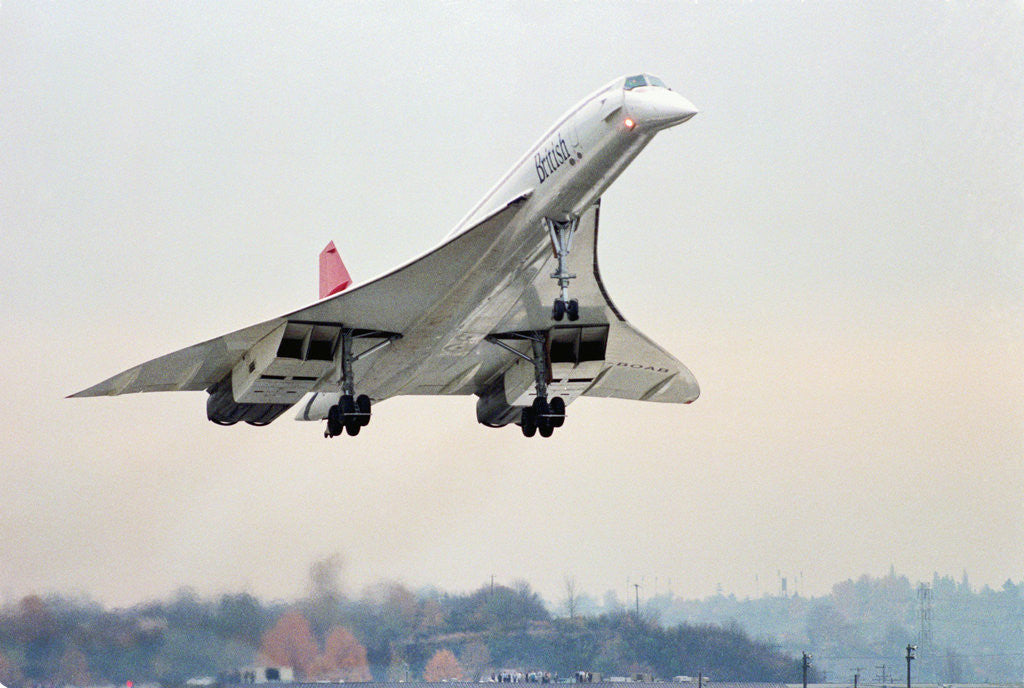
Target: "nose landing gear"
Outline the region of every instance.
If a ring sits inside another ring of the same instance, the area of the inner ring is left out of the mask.
[[[569,299],[569,282],[577,276],[567,271],[566,260],[571,250],[572,238],[578,226],[579,218],[574,216],[566,220],[553,220],[545,217],[544,222],[549,234],[554,252],[558,262],[557,270],[550,277],[556,280],[560,289],[560,297],[555,299],[552,309],[552,319],[560,322],[566,316],[569,321],[575,321],[579,319],[579,305],[577,299]]]

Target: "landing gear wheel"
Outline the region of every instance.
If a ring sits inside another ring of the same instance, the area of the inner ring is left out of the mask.
[[[556,428],[561,427],[565,419],[565,405],[564,400],[560,397],[553,397],[549,404],[551,416],[551,425]]]
[[[536,418],[532,408],[523,408],[521,415],[521,427],[523,435],[527,437],[533,437],[537,430]]]
[[[356,414],[356,402],[351,395],[346,394],[341,397],[337,406],[338,410],[338,418],[344,425],[345,431],[351,436],[357,435],[362,426],[361,418]]]
[[[550,437],[554,427],[550,417],[551,413],[551,409],[547,400],[541,397],[536,397],[533,402],[531,409],[532,413],[536,419],[536,425],[542,437]]]
[[[327,419],[327,431],[326,436],[333,437],[340,435],[343,431],[343,423],[340,417],[340,411],[339,406],[335,405],[330,407]]]
[[[553,304],[552,311],[552,319],[556,321],[561,321],[566,313],[567,311],[566,303],[560,299],[556,299]]]
[[[571,299],[565,306],[565,311],[569,321],[577,321],[579,318],[579,305],[577,299]]]
[[[369,424],[371,416],[371,400],[366,394],[360,394],[355,401],[356,409],[358,412],[361,426],[365,427]]]

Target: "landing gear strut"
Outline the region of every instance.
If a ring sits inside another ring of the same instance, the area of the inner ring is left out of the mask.
[[[361,429],[369,424],[371,417],[371,399],[365,394],[355,395],[355,383],[352,366],[354,362],[383,348],[401,336],[399,335],[369,331],[357,331],[347,328],[341,328],[341,354],[342,394],[338,403],[329,409],[325,437],[334,437],[346,433],[351,436],[357,435]],[[352,353],[352,341],[360,337],[377,337],[385,339],[357,355]]]
[[[560,296],[554,300],[552,311],[552,318],[556,321],[561,321],[565,316],[570,321],[575,321],[579,319],[579,305],[577,299],[569,299],[569,282],[577,276],[567,271],[566,261],[571,249],[573,235],[578,225],[579,218],[574,216],[566,220],[553,220],[545,217],[544,222],[550,236],[554,252],[558,262],[557,270],[550,277],[556,280],[560,289]]]

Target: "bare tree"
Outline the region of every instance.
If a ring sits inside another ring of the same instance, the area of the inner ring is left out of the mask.
[[[470,642],[463,650],[460,662],[464,670],[464,677],[469,680],[475,682],[479,681],[485,674],[489,672],[492,660],[490,652],[486,645],[478,641]]]
[[[575,577],[566,574],[564,581],[564,586],[565,598],[564,603],[570,619],[574,619],[576,615],[577,606],[579,595],[577,589],[577,583]]]
[[[340,554],[335,553],[327,557],[316,561],[310,565],[308,574],[309,596],[314,602],[335,601],[339,599],[341,594],[341,577],[344,566],[343,560]]]

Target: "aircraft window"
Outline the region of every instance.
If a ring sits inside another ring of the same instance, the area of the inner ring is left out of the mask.
[[[634,88],[645,86],[647,85],[644,75],[629,76],[625,79],[624,90],[630,90]]]
[[[660,78],[653,76],[648,75],[646,78],[650,85],[663,88],[668,88],[664,82]]]

